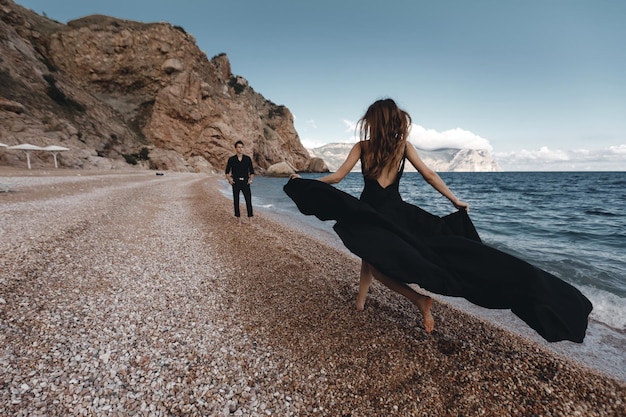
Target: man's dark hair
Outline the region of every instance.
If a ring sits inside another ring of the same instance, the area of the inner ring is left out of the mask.
[[[244,141],[239,140],[235,142],[234,147],[237,147],[240,143],[243,146],[245,146],[243,142]]]

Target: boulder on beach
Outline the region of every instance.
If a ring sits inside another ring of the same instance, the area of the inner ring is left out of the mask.
[[[277,163],[272,165],[266,170],[265,175],[275,177],[287,177],[290,175],[295,173],[297,171],[289,163],[284,161],[284,162]]]
[[[317,157],[313,157],[310,161],[308,167],[308,171],[311,172],[318,173],[322,173],[329,172],[329,169],[325,161],[321,158]]]

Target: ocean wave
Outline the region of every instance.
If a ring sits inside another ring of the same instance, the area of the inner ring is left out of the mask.
[[[589,317],[618,331],[626,334],[626,312],[622,306],[626,305],[626,299],[609,292],[599,289],[585,286],[578,289],[589,298],[593,305],[593,311]]]
[[[600,209],[589,209],[584,211],[584,213],[588,215],[609,216],[622,216],[626,215],[626,214],[623,214],[611,212]]]

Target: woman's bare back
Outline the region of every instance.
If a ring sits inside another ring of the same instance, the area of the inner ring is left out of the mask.
[[[396,169],[388,169],[392,167],[386,167],[381,174],[376,180],[382,188],[386,188],[391,185],[395,182],[398,175],[398,170]]]
[[[400,171],[402,166],[403,161],[402,159],[399,166],[394,166],[393,162],[389,161],[383,169],[380,175],[375,179],[382,188],[386,188],[391,185],[395,182]],[[361,152],[364,153],[368,152],[368,147],[366,146],[361,146]],[[362,157],[361,160],[364,161],[367,159]],[[362,145],[366,142],[362,142]]]

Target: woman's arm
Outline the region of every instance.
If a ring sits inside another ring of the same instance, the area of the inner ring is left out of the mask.
[[[424,179],[428,183],[451,202],[457,209],[469,210],[469,204],[458,199],[436,172],[430,168],[422,161],[413,145],[407,141],[407,158],[418,171]]]
[[[359,160],[361,155],[361,145],[358,141],[352,148],[349,153],[346,159],[338,169],[337,171],[326,176],[322,177],[317,180],[331,184],[339,183],[349,173]]]
[[[339,168],[338,170],[330,174],[320,178],[318,180],[326,183],[331,184],[339,183],[352,169],[360,159],[361,151],[360,142],[357,142],[352,148],[349,153],[346,159]],[[300,176],[296,174],[292,174],[290,178],[297,178]]]

